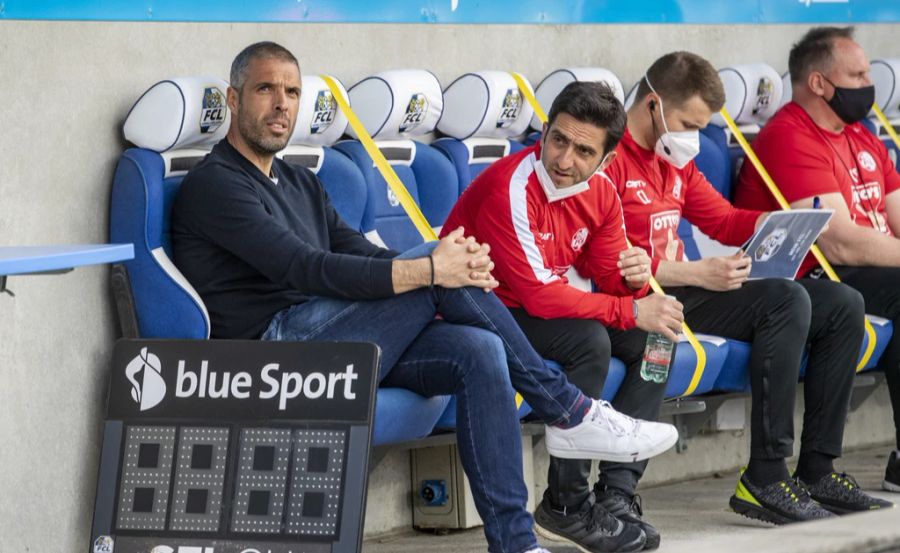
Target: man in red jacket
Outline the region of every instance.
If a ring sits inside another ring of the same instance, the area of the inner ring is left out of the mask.
[[[605,84],[581,82],[568,85],[555,100],[540,143],[496,162],[470,184],[444,224],[444,230],[464,226],[478,241],[489,243],[499,285],[494,291],[508,307],[536,350],[544,357],[561,363],[570,381],[591,397],[600,397],[612,351],[629,365],[629,372],[614,404],[632,417],[656,420],[666,385],[642,380],[638,373],[647,331],[659,332],[674,340],[681,327],[681,304],[663,297],[647,294],[651,261],[642,248],[630,248],[626,245],[621,206],[612,182],[601,172],[615,157],[614,149],[624,130],[625,110]],[[588,482],[591,461],[551,458],[547,491],[535,514],[536,530],[547,537],[568,540],[588,552],[639,551],[646,541],[648,548],[659,545],[659,534],[637,516],[618,520],[597,502]],[[585,291],[570,285],[566,274],[573,268],[596,283],[599,293]]]
[[[735,208],[712,187],[692,160],[699,151],[699,131],[724,104],[724,89],[716,71],[705,59],[686,51],[667,54],[652,64],[640,82],[633,105],[628,112],[628,129],[607,172],[621,195],[628,235],[632,243],[650,250],[654,275],[663,287],[682,302],[686,321],[695,330],[752,343],[749,367],[751,390],[751,444],[749,465],[740,478],[729,505],[740,514],[780,524],[891,505],[867,496],[845,476],[834,472],[833,460],[841,455],[842,437],[858,353],[864,330],[864,307],[861,296],[850,287],[823,280],[804,279],[800,281],[777,279],[747,281],[751,260],[739,249],[733,255],[687,260],[676,230],[682,217],[716,240],[727,245],[740,246],[752,235],[765,213]],[[799,462],[792,478],[784,460],[793,454],[793,412],[801,358],[808,343],[810,351],[804,386],[805,412]],[[614,492],[608,495],[611,511],[616,512]],[[621,465],[607,466],[606,473],[617,473]],[[608,479],[607,486],[621,485]]]
[[[760,159],[789,202],[796,207],[811,207],[817,196],[822,205],[835,210],[828,229],[817,242],[843,281],[863,294],[868,313],[892,319],[895,334],[878,364],[885,373],[893,407],[897,447],[889,457],[883,487],[891,491],[900,491],[900,320],[900,239],[900,179],[884,145],[860,123],[874,103],[874,88],[869,77],[869,63],[864,51],[853,39],[853,28],[812,28],[790,51],[789,64],[792,86],[792,101],[783,107],[762,130],[753,145]],[[752,165],[744,163],[735,197],[738,205],[766,209],[776,203]],[[820,277],[822,270],[809,255],[798,275]]]

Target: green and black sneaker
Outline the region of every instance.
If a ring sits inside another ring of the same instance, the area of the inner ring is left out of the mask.
[[[763,487],[759,487],[750,482],[743,470],[734,494],[729,501],[730,507],[737,513],[746,517],[779,525],[825,518],[834,517],[832,513],[822,507],[818,502],[811,498],[803,484],[796,478],[780,481]]]
[[[867,511],[893,507],[893,503],[870,496],[862,491],[853,477],[843,473],[833,472],[824,476],[814,483],[804,483],[811,497],[829,511],[839,515],[854,512]]]

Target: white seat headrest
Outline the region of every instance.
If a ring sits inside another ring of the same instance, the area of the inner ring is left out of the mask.
[[[900,59],[883,59],[872,61],[870,71],[871,79],[875,87],[875,100],[887,118],[892,119],[900,117],[900,79]]]
[[[534,110],[521,93],[511,73],[500,71],[480,71],[475,73],[468,73],[455,80],[444,92],[444,112],[437,126],[438,130],[452,138],[465,139],[473,137],[486,138],[507,138],[524,134]]]
[[[443,98],[439,81],[433,74],[426,70],[409,69],[385,71],[369,77],[354,85],[349,91],[349,95],[353,109],[370,135],[381,140],[406,139],[432,132],[441,116],[443,108]],[[351,128],[347,130],[352,137],[358,138]]]
[[[553,102],[561,91],[570,83],[576,81],[587,81],[604,82],[612,88],[617,99],[624,103],[625,97],[623,85],[618,77],[608,69],[597,67],[576,67],[556,70],[545,77],[537,87],[535,97],[548,115]],[[542,124],[533,116],[531,123],[531,127],[536,130],[542,130]]]
[[[781,76],[769,65],[762,63],[732,65],[718,71],[724,87],[726,97],[725,108],[738,125],[762,125],[780,108],[783,89]],[[724,127],[726,123],[718,113],[711,119],[713,124]]]
[[[337,141],[344,133],[348,124],[347,117],[340,109],[328,86],[322,77],[315,75],[303,75],[302,80],[302,87],[299,112],[290,144],[297,145],[329,146]],[[349,102],[349,98],[343,85],[338,80],[334,79],[344,98]]]
[[[226,135],[230,122],[230,114],[226,100],[227,82],[217,77],[182,77],[159,82],[148,89],[133,106],[126,119],[123,130],[126,139],[137,146],[161,152],[173,149],[192,148],[209,148]]]
[[[782,76],[782,98],[780,103],[779,108],[784,106],[792,100],[792,86],[790,74],[789,72],[785,72]]]

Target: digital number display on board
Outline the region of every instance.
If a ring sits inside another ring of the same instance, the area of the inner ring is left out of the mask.
[[[339,553],[360,551],[378,356],[374,343],[294,343],[290,342],[119,340],[114,351],[92,532],[90,553]]]

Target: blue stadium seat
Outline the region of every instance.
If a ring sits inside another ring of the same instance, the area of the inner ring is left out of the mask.
[[[690,395],[699,395],[713,390],[715,382],[722,371],[729,353],[729,343],[726,339],[714,336],[701,334],[694,334],[706,354],[706,365],[697,386]],[[670,370],[665,394],[665,398],[682,397],[688,389],[693,379],[697,360],[696,353],[686,338],[682,335],[676,347],[675,358]]]
[[[200,298],[170,260],[169,217],[172,202],[183,177],[225,134],[231,120],[223,98],[228,85],[220,79],[182,78],[156,84],[137,101],[125,123],[125,138],[137,146],[124,152],[117,167],[113,184],[110,221],[111,240],[135,243],[135,259],[125,263],[138,325],[137,338],[204,339],[209,337],[209,318]],[[304,77],[304,100],[291,146],[283,154],[287,161],[304,165],[318,172],[342,216],[353,226],[359,226],[364,208],[364,183],[354,164],[341,154],[322,145],[342,135],[346,119],[335,118],[330,125],[337,125],[331,133],[319,127],[315,140],[305,136],[302,129],[311,130],[310,121],[323,110],[311,107],[315,88],[322,81]],[[376,445],[416,439],[428,435],[449,401],[447,396],[424,398],[406,390],[378,389],[373,441]],[[196,121],[209,121],[205,128]],[[223,111],[212,113],[219,106]]]
[[[445,156],[432,147],[411,139],[432,132],[441,116],[443,103],[440,84],[434,75],[424,70],[396,70],[383,72],[360,81],[350,89],[349,94],[354,110],[431,225],[438,229],[449,213],[458,196],[458,180],[453,166]],[[335,148],[347,155],[357,166],[363,175],[367,188],[367,203],[362,225],[367,238],[401,252],[424,242],[406,214],[394,192],[389,188],[360,142],[350,140],[337,143]]]
[[[477,175],[493,162],[523,148],[522,144],[512,139],[525,131],[534,111],[523,97],[510,73],[499,71],[480,71],[466,74],[458,78],[444,90],[444,112],[436,128],[447,137],[435,141],[432,145],[451,160],[458,176],[459,195]]]

